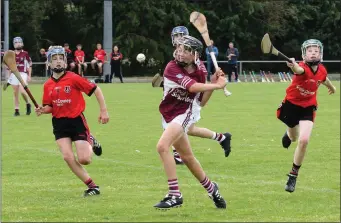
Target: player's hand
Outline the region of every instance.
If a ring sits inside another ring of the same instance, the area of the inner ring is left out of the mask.
[[[292,68],[296,65],[298,65],[295,60],[295,58],[288,58],[293,62],[289,63],[291,62],[286,62],[288,67],[291,68]]]
[[[227,83],[226,84],[226,80],[225,76],[219,76],[217,80],[216,84],[218,84],[221,89],[225,87]]]
[[[109,116],[107,110],[105,109],[106,110],[101,110],[100,113],[98,120],[99,123],[101,124],[105,124],[109,122]]]
[[[27,76],[27,82],[30,82],[31,80],[31,76],[29,76],[31,75]]]
[[[43,107],[41,106],[37,107],[39,108],[35,108],[35,113],[36,111],[37,116],[39,116],[43,114]]]
[[[328,87],[328,91],[329,95],[334,94],[336,91],[336,87],[334,86],[330,86],[332,87]]]

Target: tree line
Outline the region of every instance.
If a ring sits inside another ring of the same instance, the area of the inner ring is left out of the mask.
[[[179,25],[187,26],[191,35],[201,39],[200,34],[189,22],[189,16],[192,11],[200,11],[206,16],[210,35],[219,50],[218,60],[225,60],[225,53],[229,42],[233,42],[240,52],[239,60],[272,60],[276,58],[263,55],[260,50],[260,41],[263,35],[268,32],[275,46],[289,56],[301,59],[301,45],[304,40],[311,38],[319,39],[324,45],[324,60],[339,60],[341,56],[340,7],[341,9],[341,0],[279,0],[275,1],[247,0],[113,0],[113,44],[118,44],[125,58],[129,58],[130,62],[129,69],[142,68],[135,60],[137,54],[143,52],[147,58],[154,58],[154,70],[161,69],[172,57],[173,51],[170,34],[173,27]],[[90,60],[98,42],[102,43],[103,37],[103,0],[9,0],[10,17],[10,40],[16,36],[21,36],[24,40],[25,47],[31,54],[34,61],[38,60],[39,48],[46,48],[53,44],[69,43],[72,49],[75,49],[76,44],[81,43]],[[267,68],[275,69],[274,64],[266,64]],[[333,69],[340,70],[340,65],[334,66],[330,65]],[[251,68],[256,69],[261,65],[253,64]],[[147,65],[143,69],[149,69]]]

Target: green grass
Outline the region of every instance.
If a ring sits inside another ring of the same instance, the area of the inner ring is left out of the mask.
[[[207,221],[260,221],[283,222],[288,221],[323,222],[340,221],[340,93],[330,96],[322,85],[318,97],[320,102],[315,125],[308,148],[308,152],[301,169],[295,192],[291,194],[283,191],[287,179],[286,175],[291,168],[295,144],[288,150],[282,148],[280,141],[286,126],[276,119],[275,112],[285,94],[286,83],[241,83],[228,85],[233,95],[227,99],[221,91],[215,92],[207,106],[202,111],[202,119],[197,125],[221,132],[230,131],[233,135],[231,156],[225,159],[223,151],[215,141],[200,138],[190,137],[194,153],[211,179],[219,183],[222,194],[228,202],[228,210],[217,210],[201,186],[184,166],[177,166],[180,188],[184,197],[184,207],[166,212],[157,211],[152,206],[167,193],[167,182],[155,146],[162,132],[158,107],[162,94],[161,89],[151,88],[151,84],[124,84],[100,85],[105,95],[111,119],[108,125],[97,125],[98,106],[95,98],[86,98],[88,107],[85,113],[91,129],[103,145],[104,151],[102,157],[93,157],[93,163],[86,168],[96,183],[100,185],[102,194],[97,197],[83,198],[82,193],[85,187],[70,171],[59,153],[52,134],[51,117],[47,115],[40,117],[23,115],[19,117],[13,117],[12,93],[10,89],[2,94],[2,221],[78,222],[153,221],[185,221],[190,222]],[[37,100],[41,100],[42,85],[32,85],[31,89]]]

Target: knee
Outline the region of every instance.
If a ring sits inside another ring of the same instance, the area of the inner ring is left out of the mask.
[[[91,163],[91,158],[89,157],[90,158],[81,157],[83,158],[79,158],[78,161],[79,163],[83,165],[87,165]]]
[[[195,156],[194,158],[193,154],[185,154],[187,155],[182,155],[181,157],[182,161],[186,164],[192,163],[196,161]]]
[[[305,136],[301,136],[303,137],[300,137],[298,142],[301,148],[304,147],[306,147],[308,145],[309,139],[309,138]]]
[[[66,163],[70,164],[74,162],[75,160],[75,158],[73,154],[64,154],[63,158]]]
[[[157,147],[157,151],[159,154],[169,152],[169,146],[165,145],[167,144],[163,142],[158,142],[157,146],[155,147]]]

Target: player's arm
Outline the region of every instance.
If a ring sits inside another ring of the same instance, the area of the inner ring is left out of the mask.
[[[329,94],[331,94],[335,93],[336,89],[336,88],[331,82],[327,76],[326,79],[323,83],[322,81],[323,86],[324,84],[328,89]]]
[[[290,58],[290,59],[292,62],[293,63],[286,62],[288,67],[291,68],[292,71],[297,75],[301,75],[305,73],[304,68],[303,68],[296,62],[294,58]]]
[[[224,88],[224,87],[226,84],[221,81],[220,82],[214,83],[197,83],[197,82],[190,86],[188,90],[189,92],[194,93],[205,92],[204,94],[204,96],[206,92],[212,91]]]
[[[225,83],[224,87],[226,84],[226,79],[225,79],[223,71],[220,69],[216,71],[214,75],[212,75],[211,80],[213,83],[217,83],[218,79],[218,78],[222,79],[220,80],[219,81],[223,83],[225,82]],[[202,99],[200,105],[200,106],[204,107],[207,103],[210,98],[211,98],[213,91],[212,89],[211,91],[207,91],[203,93]]]
[[[52,100],[50,96],[50,93],[47,92],[49,92],[48,87],[47,88],[44,84],[44,90],[42,102],[43,105],[38,107],[39,108],[35,108],[35,111],[38,117],[39,116],[42,114],[47,114],[52,113]]]

